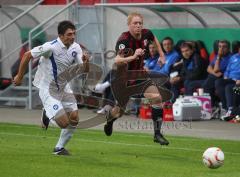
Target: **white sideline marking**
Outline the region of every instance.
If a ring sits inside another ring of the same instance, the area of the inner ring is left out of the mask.
[[[207,140],[222,141],[220,140],[228,141],[228,139],[219,139],[215,138],[199,137],[194,137],[190,136],[188,137],[184,137],[173,135],[169,135],[172,136],[172,137],[169,137],[167,138],[171,140],[186,141],[190,141],[188,140],[194,141],[198,141],[202,139]],[[137,135],[134,134],[138,134],[137,136],[142,138],[147,138],[151,137],[150,133],[149,135],[142,135],[144,133],[140,132],[130,132],[129,133],[133,133],[131,134],[127,134],[129,132],[126,132],[116,131],[116,132],[122,136],[130,137],[135,136]],[[100,130],[98,129],[86,129],[84,130],[80,130],[80,132],[87,132],[93,134],[99,134],[98,132],[94,132]],[[20,125],[13,125],[9,124],[8,126],[21,128],[24,126]],[[23,128],[36,129],[36,127],[32,127],[28,126],[30,127],[25,127]],[[59,129],[55,128],[57,129],[51,129],[51,131],[59,131]],[[236,142],[236,141],[238,142],[239,140],[234,140],[230,139],[229,141],[233,141]],[[137,133],[141,133],[141,135],[140,135]],[[40,125],[39,128],[41,128]],[[173,137],[173,136],[177,136],[175,137]],[[88,131],[89,130],[91,131]]]
[[[126,143],[117,142],[105,141],[94,140],[88,139],[78,138],[74,140],[76,140],[84,142],[95,143],[109,144],[114,145],[130,146],[141,147],[157,148],[173,150],[181,150],[188,151],[199,152],[203,152],[203,150],[197,149],[186,148],[176,147],[162,146],[158,145],[158,146],[142,144]],[[46,136],[37,135],[26,134],[14,133],[10,133],[0,132],[0,135],[7,135],[29,137],[45,138]],[[230,152],[224,151],[225,154],[240,155],[240,153],[232,152]],[[48,137],[46,138],[56,139],[56,137],[51,136],[47,136]]]

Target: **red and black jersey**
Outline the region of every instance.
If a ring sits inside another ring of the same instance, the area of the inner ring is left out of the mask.
[[[146,29],[142,29],[142,36],[140,40],[135,39],[130,33],[129,31],[127,32],[123,32],[120,37],[119,37],[117,42],[115,48],[116,53],[119,54],[121,51],[129,48],[132,49],[134,55],[135,50],[139,48],[145,49],[148,50],[148,48],[149,42],[154,40],[154,36],[152,32],[150,30]],[[144,65],[144,57],[142,57],[138,60],[135,60],[128,63],[128,69],[131,70],[142,70]]]

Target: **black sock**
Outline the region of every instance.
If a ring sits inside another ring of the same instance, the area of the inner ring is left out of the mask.
[[[154,129],[154,135],[158,135],[162,134],[159,132],[161,132],[162,120],[163,111],[162,109],[157,107],[156,109],[156,107],[152,107],[152,117]]]

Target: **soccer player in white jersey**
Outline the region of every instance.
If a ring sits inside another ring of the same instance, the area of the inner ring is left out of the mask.
[[[81,64],[82,63],[88,63],[89,57],[88,55],[83,54],[82,50],[79,44],[74,42],[75,36],[75,27],[73,23],[69,21],[61,21],[58,26],[58,38],[50,42],[47,42],[40,46],[38,46],[29,51],[25,53],[21,61],[18,73],[14,78],[13,82],[16,86],[21,85],[22,80],[26,69],[30,60],[33,58],[41,57],[39,64],[33,83],[35,86],[39,88],[39,95],[41,99],[44,109],[42,117],[42,121],[44,128],[48,129],[47,128],[50,121],[53,123],[58,125],[62,130],[58,141],[53,151],[53,154],[60,155],[69,155],[69,152],[64,148],[67,143],[71,138],[77,126],[79,118],[78,117],[78,110],[75,97],[72,102],[65,102],[60,99],[58,99],[50,94],[50,83],[54,83],[57,88],[56,94],[62,94],[60,98],[64,99],[64,91],[71,92],[70,86],[63,88],[64,84],[63,81],[58,80],[58,74],[63,72],[67,70],[71,66],[75,63]]]

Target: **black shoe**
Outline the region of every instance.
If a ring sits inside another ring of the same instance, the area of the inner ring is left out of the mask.
[[[112,134],[113,128],[113,124],[116,119],[119,118],[120,114],[119,116],[119,113],[115,114],[114,117],[111,113],[111,111],[110,109],[107,113],[106,118],[107,122],[104,126],[104,131],[107,136],[111,136]]]
[[[70,155],[70,153],[64,148],[54,148],[53,153],[55,155]]]
[[[155,135],[154,138],[154,142],[159,143],[161,144],[159,145],[168,145],[169,143],[169,141],[161,134],[159,135]]]
[[[49,119],[46,114],[45,108],[44,110],[43,108],[41,119],[42,128],[47,130],[49,125],[50,120]]]
[[[112,120],[108,122],[104,125],[104,131],[106,135],[107,136],[111,136],[112,134],[113,128],[113,124],[114,120]]]

